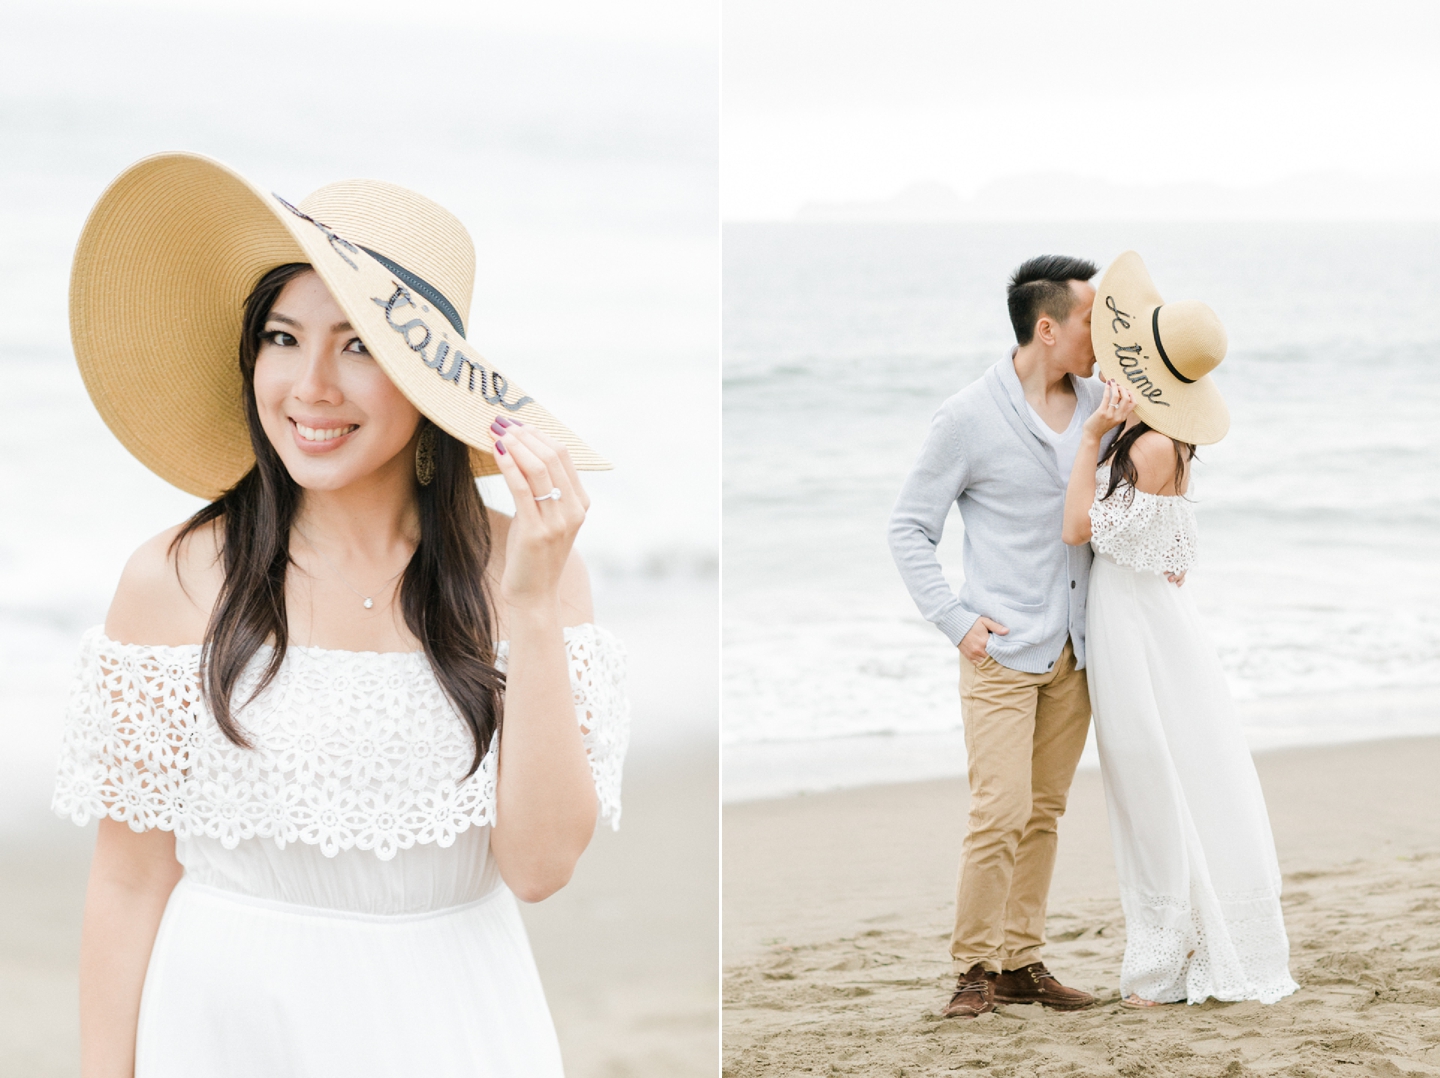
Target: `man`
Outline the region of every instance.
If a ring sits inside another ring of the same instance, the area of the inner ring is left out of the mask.
[[[1101,400],[1102,387],[1090,378],[1095,362],[1090,329],[1095,264],[1075,258],[1043,255],[1016,269],[1006,293],[1018,344],[1009,355],[942,405],[891,516],[888,543],[916,606],[959,648],[961,709],[968,759],[971,806],[958,885],[951,953],[958,984],[944,1016],[975,1017],[1002,1003],[1039,1003],[1068,1011],[1093,1005],[1094,996],[1062,985],[1043,965],[1045,912],[1057,845],[1056,827],[1086,738],[1090,717],[1084,646],[1086,593],[1092,554],[1088,545],[1066,546],[1061,539],[1064,498],[1084,422]],[[935,552],[952,502],[964,518],[964,583],[957,598],[945,580]]]

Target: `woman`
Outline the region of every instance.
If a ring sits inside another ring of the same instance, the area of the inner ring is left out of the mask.
[[[76,356],[95,404],[122,442],[161,477],[212,501],[190,519],[141,546],[126,567],[104,625],[87,634],[68,716],[54,807],[79,823],[101,818],[85,907],[81,965],[82,1072],[86,1075],[560,1075],[558,1045],[514,900],[540,901],[566,883],[601,813],[616,822],[627,718],[618,645],[593,624],[586,571],[571,549],[589,503],[576,470],[608,465],[469,347],[463,334],[475,259],[465,228],[442,208],[403,188],[362,180],[330,185],[294,208],[207,158],[172,153],[140,162],[116,180],[93,211],[76,252],[71,307]],[[482,505],[473,474],[501,473],[518,507],[513,520]]]
[[[1127,251],[1108,268],[1099,286],[1091,323],[1095,351],[1106,391],[1101,406],[1087,419],[1066,494],[1063,539],[1070,544],[1091,543],[1095,555],[1087,611],[1088,681],[1128,935],[1121,976],[1122,1004],[1135,1007],[1208,999],[1276,1001],[1298,988],[1288,973],[1288,943],[1280,906],[1280,875],[1263,795],[1214,649],[1180,585],[1196,554],[1196,531],[1192,505],[1186,498],[1195,445],[1217,442],[1228,431],[1229,415],[1209,373],[1226,354],[1225,330],[1208,307],[1196,302],[1163,303],[1138,255]],[[1102,437],[1122,426],[1101,455]]]

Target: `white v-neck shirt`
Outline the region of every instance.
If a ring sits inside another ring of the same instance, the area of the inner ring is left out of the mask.
[[[1062,481],[1067,481],[1073,466],[1081,437],[1084,420],[1081,404],[1077,396],[1076,404],[1069,424],[1064,432],[1055,432],[1027,400],[1026,405],[1037,429],[1051,446],[1056,455],[1058,468]]]

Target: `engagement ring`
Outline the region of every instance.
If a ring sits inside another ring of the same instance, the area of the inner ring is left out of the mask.
[[[548,494],[534,497],[536,501],[555,500],[559,501],[563,494],[557,486],[551,490]]]

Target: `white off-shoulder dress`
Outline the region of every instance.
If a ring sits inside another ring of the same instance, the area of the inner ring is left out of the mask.
[[[183,874],[165,909],[145,978],[138,1027],[135,1078],[559,1076],[562,1068],[556,1036],[515,899],[501,880],[488,846],[495,815],[496,745],[468,779],[474,740],[436,680],[424,653],[360,653],[291,646],[275,680],[237,716],[256,747],[241,749],[222,735],[198,694],[199,647],[118,645],[97,628],[87,632],[69,704],[53,808],[78,824],[106,815],[137,830],[173,830]],[[592,624],[564,630],[577,718],[583,733],[603,816],[618,827],[622,763],[629,735],[623,651],[612,635]],[[236,697],[246,700],[269,656],[267,648],[252,661]]]
[[[1089,689],[1127,931],[1120,992],[1159,1002],[1219,1000],[1275,1001],[1298,989],[1288,970],[1289,947],[1280,904],[1281,878],[1263,795],[1218,658],[1186,591],[1164,577],[1190,569],[1198,546],[1193,504],[1183,497],[1150,495],[1123,483],[1104,501],[1110,470],[1107,464],[1097,471],[1097,495],[1090,511],[1094,559],[1087,606],[1087,661]]]

